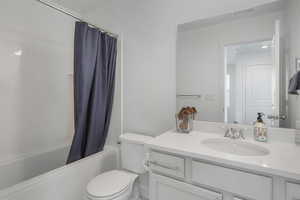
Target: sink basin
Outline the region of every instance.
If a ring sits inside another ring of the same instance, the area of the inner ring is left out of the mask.
[[[207,139],[202,142],[202,144],[211,149],[221,152],[238,155],[241,156],[262,156],[270,154],[269,150],[261,146],[239,140],[223,139],[213,138],[215,139]]]

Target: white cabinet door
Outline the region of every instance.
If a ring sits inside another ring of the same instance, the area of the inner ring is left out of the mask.
[[[286,191],[287,196],[286,200],[300,200],[300,185],[291,183],[287,183],[287,193]]]
[[[222,194],[198,187],[178,181],[162,176],[154,174],[150,174],[150,200],[222,200]]]
[[[256,117],[257,113],[261,112],[266,115],[273,115],[273,106],[274,98],[272,92],[273,87],[272,82],[274,67],[271,65],[263,65],[260,64],[256,65],[250,65],[245,67],[246,78],[245,83],[245,104],[244,123],[248,124],[252,124]],[[266,120],[267,125],[271,125],[268,120]]]
[[[206,185],[210,187],[216,188],[230,193],[239,195],[248,199],[261,200],[272,200],[272,178],[245,172],[232,169],[220,166],[205,163],[196,161],[192,161],[192,182],[196,183],[200,185]]]

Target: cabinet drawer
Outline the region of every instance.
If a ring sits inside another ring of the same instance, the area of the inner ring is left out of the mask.
[[[257,200],[272,200],[272,179],[268,177],[262,176],[240,171],[218,166],[194,161],[192,163],[192,182],[196,183],[210,186],[230,192],[238,195]]]
[[[156,152],[154,152],[154,151],[150,153],[150,168],[151,170],[160,174],[166,175],[178,178],[184,179],[185,175],[185,162],[183,158],[178,157],[162,153]]]
[[[162,176],[154,174],[150,175],[150,200],[222,200],[222,194],[220,193],[203,188],[194,186],[186,183],[169,178]]]
[[[287,194],[286,200],[300,200],[300,186],[299,184],[289,183],[289,181],[286,185],[286,191],[287,189],[286,196]]]

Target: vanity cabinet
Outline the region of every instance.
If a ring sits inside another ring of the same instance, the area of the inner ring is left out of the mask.
[[[203,162],[204,161],[193,160],[193,158],[186,158],[162,152],[152,151],[150,153],[150,167],[151,171],[150,176],[150,200],[166,200],[170,199],[175,200],[254,200],[272,200],[272,191],[273,186],[271,177],[264,176],[225,167]],[[286,200],[295,200],[295,197],[289,197],[291,198]],[[291,190],[295,190],[293,187],[289,186]]]
[[[147,143],[146,147],[149,154],[149,160],[148,164],[151,179],[150,190],[150,200],[200,200],[220,199],[225,200],[300,200],[300,171],[299,164],[300,146],[294,143],[295,135],[295,131],[281,133],[282,130],[277,130],[268,143],[259,143],[249,138],[242,141],[224,138],[218,134],[196,131],[189,134],[177,134],[172,131],[167,132],[155,138]],[[280,137],[276,134],[282,134]]]
[[[220,193],[209,190],[199,187],[194,186],[180,181],[159,175],[155,174],[151,174],[150,179],[150,200],[222,200],[222,194]]]
[[[181,156],[166,152],[163,152],[152,149],[150,151],[149,163],[150,173],[150,200],[236,200],[300,200],[300,185],[298,181],[287,179],[277,176],[257,174],[257,173],[250,171],[246,171],[221,165],[216,163],[199,160],[189,157]]]
[[[215,165],[205,163],[196,161],[192,161],[192,182],[197,184],[206,185],[226,191],[235,194],[253,199],[260,200],[272,200],[272,180],[271,178],[246,172],[232,169]]]
[[[300,185],[298,184],[291,183],[287,182],[286,185],[286,200],[300,200]]]

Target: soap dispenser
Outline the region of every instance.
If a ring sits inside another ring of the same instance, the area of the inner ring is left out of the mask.
[[[263,142],[267,142],[268,137],[267,132],[267,127],[263,120],[263,118],[264,114],[262,113],[256,113],[258,114],[256,122],[254,124],[254,138],[256,141]]]

